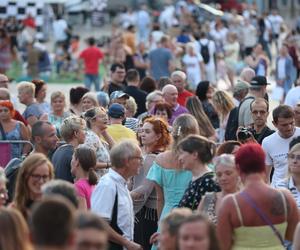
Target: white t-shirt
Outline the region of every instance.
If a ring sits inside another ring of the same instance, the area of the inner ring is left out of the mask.
[[[294,135],[289,138],[286,139],[279,136],[278,131],[277,131],[271,135],[265,138],[262,143],[262,146],[266,154],[266,165],[272,165],[274,168],[274,172],[272,180],[272,186],[276,186],[278,182],[282,181],[283,179],[287,177],[288,169],[288,163],[287,156],[289,149],[289,144],[292,140],[294,138],[298,136],[300,136],[300,128],[296,127]]]
[[[231,55],[225,56],[225,61],[227,61],[231,63],[237,63],[239,59],[239,55],[240,47],[239,42],[235,41],[237,42],[231,43],[226,43],[224,47],[225,52],[232,52]]]
[[[286,69],[285,71],[286,58],[280,57],[277,62],[278,76],[279,79],[285,79],[286,77]]]
[[[286,96],[285,100],[285,104],[290,106],[290,107],[294,108],[299,101],[300,103],[300,86],[296,86],[298,87],[295,87],[289,90]]]
[[[65,41],[67,39],[67,35],[65,31],[68,27],[66,20],[60,19],[53,22],[53,27],[54,37],[55,41]]]
[[[242,30],[243,38],[244,47],[254,47],[257,42],[257,32],[255,27],[251,24],[244,26]]]
[[[118,173],[112,169],[109,169],[109,172],[102,177],[92,193],[91,202],[91,211],[108,220],[111,221],[114,203],[117,189],[118,195],[118,213],[117,222],[118,226],[122,231],[125,238],[129,240],[133,240],[134,226],[134,217],[133,204],[127,185],[126,180]]]
[[[182,60],[184,65],[185,65],[186,69],[188,82],[191,88],[194,90],[196,89],[198,84],[201,80],[201,72],[199,63],[203,61],[203,59],[201,55],[199,54],[194,55],[196,56],[190,56],[189,54],[185,54]]]
[[[283,18],[279,15],[269,15],[268,18],[269,22],[270,21],[273,33],[278,34],[280,34],[280,29],[281,25],[283,22]]]

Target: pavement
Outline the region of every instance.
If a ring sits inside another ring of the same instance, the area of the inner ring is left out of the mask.
[[[111,25],[107,24],[101,27],[79,26],[74,26],[73,31],[74,34],[78,34],[80,37],[80,49],[82,49],[86,46],[84,40],[89,37],[94,36],[95,38],[99,38],[103,36],[110,36],[111,32]],[[83,84],[77,83],[49,83],[48,86],[46,101],[50,102],[50,97],[53,92],[59,90],[66,94],[67,100],[67,106],[69,101],[68,99],[70,88],[78,86],[83,86]],[[272,111],[277,105],[278,107],[279,102],[274,100],[270,99],[270,113],[268,121],[268,125],[272,128],[274,128],[272,122]],[[13,98],[17,99],[17,83],[12,83],[9,87],[10,92]],[[274,77],[270,76],[267,80],[272,84],[268,88],[268,92],[270,97],[275,86],[275,82]],[[53,51],[54,46],[54,42],[51,40],[46,43],[46,47],[47,47],[49,51]],[[25,108],[25,106],[21,104],[18,104],[17,108],[22,112]],[[271,48],[274,55],[275,55],[274,47]],[[271,66],[274,68],[274,65]]]

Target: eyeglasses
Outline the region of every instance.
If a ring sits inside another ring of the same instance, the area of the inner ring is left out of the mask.
[[[253,109],[252,114],[257,115],[259,113],[262,115],[264,115],[268,112],[264,110],[254,110]]]
[[[293,160],[295,160],[300,161],[300,155],[296,155],[296,154],[289,153],[288,155],[288,159]]]
[[[42,179],[44,181],[48,181],[50,177],[49,175],[44,175],[32,174],[30,175],[34,181],[40,181]]]

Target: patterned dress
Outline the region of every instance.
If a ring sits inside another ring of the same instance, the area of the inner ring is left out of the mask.
[[[208,172],[203,175],[197,179],[192,181],[191,181],[182,198],[178,206],[181,207],[185,207],[189,208],[193,210],[196,210],[203,196],[208,192],[219,192],[220,190],[219,186],[216,183],[214,179],[214,173],[212,172]]]

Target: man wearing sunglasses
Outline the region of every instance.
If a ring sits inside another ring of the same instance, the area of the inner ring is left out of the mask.
[[[269,105],[267,101],[263,98],[258,98],[256,99],[255,99],[251,102],[250,107],[251,114],[253,121],[252,127],[253,135],[256,140],[259,144],[261,144],[264,138],[274,133],[274,130],[271,130],[267,125],[267,119],[269,114],[268,109],[269,111]]]

